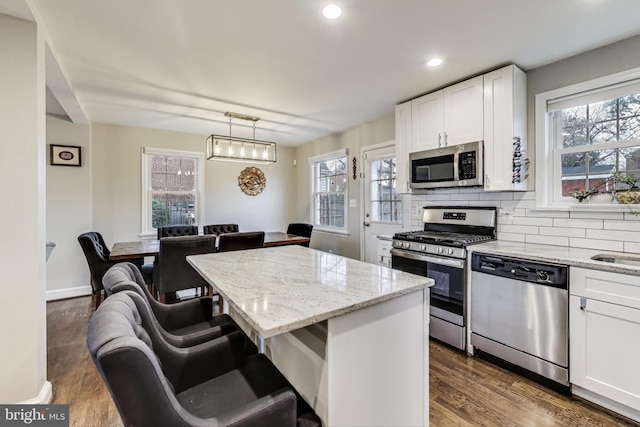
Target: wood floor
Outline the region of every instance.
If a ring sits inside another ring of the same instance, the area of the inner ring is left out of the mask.
[[[524,426],[528,427],[547,426],[640,426],[627,420],[619,418],[581,401],[559,394],[518,375],[514,374],[480,359],[467,356],[435,342],[430,342],[430,425],[437,427],[474,426]],[[48,353],[48,378],[53,385],[53,403],[70,404],[70,426],[84,427],[123,426],[118,413],[90,357],[85,343],[88,321],[94,310],[89,297],[47,303]]]

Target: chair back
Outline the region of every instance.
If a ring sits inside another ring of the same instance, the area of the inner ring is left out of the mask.
[[[157,232],[157,238],[160,239],[164,237],[174,237],[192,235],[198,235],[198,227],[193,225],[175,225],[177,226],[172,226],[158,227]]]
[[[208,234],[212,234],[219,235],[225,233],[230,233],[239,232],[239,228],[238,224],[212,224],[203,226],[203,232],[206,236]]]
[[[299,236],[310,238],[312,233],[313,228],[313,224],[301,223],[290,223],[287,229],[287,234],[293,234]],[[303,246],[309,247],[309,242],[307,242],[300,245]]]
[[[219,236],[218,249],[219,252],[233,251],[238,250],[260,248],[264,247],[265,232],[260,231],[258,232],[243,232],[222,234]]]
[[[210,253],[215,252],[216,236],[210,235],[204,236],[191,236],[171,237],[161,238],[159,244],[158,262],[154,270],[154,285],[159,293],[164,294],[180,290],[200,287],[209,285],[203,277],[187,262],[186,256]]]
[[[109,261],[110,252],[103,238],[99,232],[85,232],[78,237],[78,241],[82,249],[88,264],[91,276],[91,284],[93,293],[103,290],[102,279],[106,271],[115,263]]]

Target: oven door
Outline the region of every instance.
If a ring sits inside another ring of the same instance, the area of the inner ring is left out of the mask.
[[[431,306],[436,309],[431,314],[462,326],[464,325],[464,308],[465,260],[427,255],[395,248],[391,250],[392,256],[392,268],[411,273],[431,278],[436,283],[430,288]]]

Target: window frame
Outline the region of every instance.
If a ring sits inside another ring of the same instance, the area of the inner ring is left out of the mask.
[[[324,232],[334,234],[349,235],[349,228],[348,207],[349,201],[348,197],[349,191],[349,172],[348,167],[349,161],[347,148],[342,149],[326,153],[308,158],[310,169],[310,221],[314,226],[314,231]],[[340,158],[345,157],[346,168],[345,172],[347,179],[344,192],[339,192],[344,194],[344,200],[343,211],[344,223],[343,227],[335,227],[319,225],[316,216],[316,211],[315,206],[317,193],[327,193],[316,191],[315,187],[316,183],[316,165],[321,162],[334,159]]]
[[[194,159],[196,172],[195,181],[195,225],[199,227],[204,219],[205,210],[204,189],[204,162],[205,158],[204,153],[188,151],[147,147],[141,147],[141,230],[140,237],[143,239],[155,239],[157,236],[157,229],[153,228],[151,220],[152,201],[151,174],[151,158],[156,155],[189,158]]]
[[[390,202],[392,207],[395,203],[400,206],[399,214],[396,221],[391,221],[375,220],[373,214],[374,210],[372,205],[365,207],[371,214],[369,221],[372,223],[386,225],[402,225],[404,216],[404,206],[402,194],[397,191],[397,167],[398,169],[397,158],[394,146],[380,147],[382,148],[388,148],[388,153],[383,154],[366,159],[371,167],[375,161],[376,162],[390,159],[394,159],[395,163],[395,167],[392,172],[393,178],[390,179],[393,188],[399,199],[380,199],[375,201],[380,202]],[[369,202],[373,203],[374,201],[372,197],[372,172],[369,170],[364,172],[364,185],[369,188],[363,191],[369,191]],[[381,178],[375,181],[382,181]],[[363,156],[363,165],[365,160]]]
[[[571,99],[571,97],[579,97],[583,94],[605,92],[612,88],[634,84],[634,80],[640,79],[640,67],[625,71],[556,89],[535,95],[534,107],[535,115],[536,166],[535,171],[536,175],[535,204],[536,209],[596,211],[625,211],[629,208],[623,205],[572,204],[570,198],[561,196],[561,154],[573,151],[581,152],[596,149],[613,148],[640,145],[637,140],[607,143],[606,145],[596,144],[567,149],[558,150],[554,145],[556,135],[559,131],[548,109],[548,105],[559,99]]]

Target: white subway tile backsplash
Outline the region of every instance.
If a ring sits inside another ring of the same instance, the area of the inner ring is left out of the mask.
[[[511,225],[503,225],[499,227],[499,231],[509,233],[534,234],[538,234],[538,226]]]
[[[515,216],[514,212],[513,224],[518,225],[538,226],[553,227],[553,218],[539,218],[533,217]]]
[[[623,212],[590,212],[578,211],[574,211],[570,213],[570,218],[575,219],[623,219]]]
[[[506,233],[498,231],[497,235],[497,239],[500,240],[510,241],[517,242],[524,242],[525,240],[525,235],[523,234],[511,233]]]
[[[619,230],[640,231],[640,221],[616,220],[604,220],[604,229]]]
[[[559,227],[589,228],[598,229],[603,229],[603,220],[579,219],[575,219],[555,218],[554,221],[554,226]]]
[[[607,251],[623,251],[624,247],[623,242],[617,241],[599,240],[587,238],[588,239],[576,238],[570,238],[570,246],[579,248],[592,249]]]
[[[539,227],[539,234],[549,236],[558,236],[573,237],[584,238],[586,235],[586,230],[581,228],[574,228],[552,227]]]
[[[588,238],[604,240],[612,240],[623,241],[640,242],[640,232],[632,231],[601,230],[587,229],[586,237]]]
[[[569,237],[556,237],[536,235],[532,235],[528,234],[525,238],[525,243],[544,244],[558,246],[569,246]]]
[[[503,214],[498,216],[497,238],[501,240],[605,250],[640,253],[640,215],[633,215],[630,211],[592,212],[581,210],[565,210],[535,209],[535,192],[485,192],[480,188],[439,189],[424,191],[409,196],[411,211],[411,230],[421,230],[423,226],[421,210],[425,206],[492,206],[498,208]]]
[[[624,252],[639,253],[640,253],[640,243],[636,242],[624,242]]]

